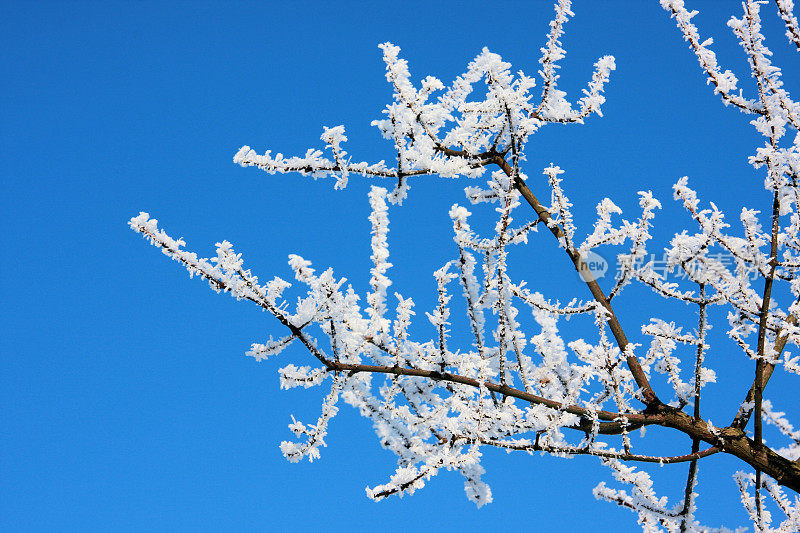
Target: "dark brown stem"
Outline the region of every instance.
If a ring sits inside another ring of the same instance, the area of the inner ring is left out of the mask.
[[[581,275],[595,300],[603,306],[609,314],[608,325],[622,353],[626,354],[629,342],[621,325],[608,299],[586,266],[580,254],[573,248],[565,249],[576,269]],[[539,218],[550,230],[556,238],[561,239],[565,234],[563,229],[553,221],[551,215],[535,196],[521,177],[514,175],[513,169],[504,158],[497,156],[494,162],[509,176],[514,178],[514,184],[517,189],[536,213]],[[661,403],[651,386],[637,358],[632,355],[626,355],[626,363],[642,393],[645,404],[649,406]]]
[[[694,411],[694,418],[700,421],[700,400],[702,365],[705,345],[706,313],[706,309],[708,304],[705,298],[705,283],[700,283],[700,292],[699,314],[698,337],[695,370]],[[696,483],[698,467],[697,459],[691,461],[688,473],[684,493],[685,493],[684,504],[681,514],[683,517],[680,528],[681,533],[686,532],[689,525],[689,514],[693,505],[694,491],[694,487]],[[694,437],[691,448],[692,454],[697,454],[699,449],[700,440]]]
[[[680,514],[684,517],[680,527],[681,533],[687,532],[689,524],[689,514],[693,504],[694,488],[697,475],[698,463],[697,459],[699,447],[699,440],[693,438],[692,445],[692,452],[688,457],[693,457],[690,464],[684,494],[684,505]],[[713,447],[704,451],[715,450],[719,450]]]
[[[770,380],[775,368],[775,361],[780,358],[788,341],[788,332],[784,330],[778,330],[776,343],[775,343],[773,360],[765,364],[761,378],[761,388],[762,392]],[[755,379],[743,402],[743,406],[740,408],[730,427],[739,428],[744,428],[749,421],[755,409],[744,407],[754,402],[756,385]],[[787,324],[793,326],[797,326],[798,321],[793,315],[789,315],[786,320]]]
[[[591,449],[568,446],[552,446],[540,444],[538,441],[532,444],[524,445],[486,439],[465,439],[469,442],[478,442],[482,444],[489,445],[511,450],[526,451],[538,451],[549,453],[576,455],[585,455],[629,461],[665,464],[674,464],[688,462],[695,464],[700,459],[719,453],[719,449],[713,446],[701,451],[694,451],[690,454],[678,456],[652,456]]]
[[[622,414],[603,410],[593,411],[574,405],[568,405],[507,386],[490,382],[485,382],[452,373],[411,368],[341,363],[327,360],[326,366],[330,371],[356,373],[364,372],[411,376],[431,379],[435,381],[443,381],[465,385],[478,388],[485,386],[487,390],[506,396],[520,399],[532,404],[543,405],[552,409],[573,414],[582,417],[590,419],[595,414],[598,419],[611,422],[618,421]],[[652,414],[640,413],[627,413],[623,415],[628,419],[629,424],[648,425],[660,423],[660,417]],[[588,425],[586,429],[591,430],[591,421],[587,420]]]
[[[742,429],[730,427],[719,429],[712,428],[705,422],[671,407],[664,405],[660,405],[648,410],[662,419],[660,425],[677,429],[690,437],[719,447],[721,451],[736,456],[754,468],[767,474],[780,484],[800,494],[800,462],[792,461],[780,455],[766,446],[757,444],[755,440],[748,438]]]

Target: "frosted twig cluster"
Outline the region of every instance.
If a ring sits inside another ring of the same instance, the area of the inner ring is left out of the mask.
[[[523,171],[527,139],[547,124],[580,123],[600,111],[615,58],[600,57],[582,98],[572,104],[558,84],[564,29],[572,14],[570,0],[559,0],[542,52],[538,77],[519,72],[485,48],[449,87],[430,75],[415,85],[398,46],[380,44],[393,99],[374,124],[397,151],[396,162],[357,162],[342,148],[346,138],[343,125],[323,129],[324,150],[310,149],[302,156],[260,155],[246,145],[233,157],[236,163],[275,173],[297,173],[335,178],[335,188],[344,188],[352,175],[393,179],[394,189],[373,186],[369,193],[372,261],[368,292],[362,296],[329,269],[318,273],[307,260],[293,254],[288,261],[301,292],[293,306],[285,295],[292,285],[278,277],[262,283],[227,241],[217,244],[216,257],[205,259],[185,250],[183,240],[170,238],[146,212],[130,220],[130,226],[215,289],[252,302],[276,318],[285,329],[282,337],[254,344],[246,354],[262,361],[298,344],[312,357],[304,365],[289,364],[280,370],[281,388],[330,386],[317,421],[289,424],[297,439],[280,444],[288,460],[317,459],[342,400],[371,421],[382,446],[397,456],[396,472],[366,492],[373,499],[412,493],[444,469],[463,475],[467,497],[479,506],[492,501],[491,490],[482,480],[481,452],[487,446],[559,457],[594,455],[610,468],[616,487],[600,482],[594,496],[632,510],[645,531],[713,531],[696,521],[699,462],[716,453],[732,454],[755,471],[734,475],[745,507],[758,531],[794,531],[800,522],[800,499],[783,491],[800,491],[800,433],[779,409],[783,398],[764,399],[764,391],[774,371],[800,374],[800,358],[785,351],[787,345],[800,345],[800,190],[800,105],[790,98],[761,33],[761,1],[747,0],[741,17],[728,22],[745,53],[756,93],[746,97],[735,75],[722,67],[681,0],[661,0],[696,56],[707,79],[723,102],[750,114],[764,142],[749,159],[762,173],[773,207],[766,217],[758,209],[744,208],[734,224],[715,204],[702,201],[684,176],[674,185],[674,195],[694,229],[676,234],[665,249],[668,272],[681,272],[686,282],[670,282],[647,261],[655,213],[663,207],[650,191],[639,191],[640,210],[630,222],[608,197],[596,206],[596,223],[588,230],[577,227],[563,169],[551,163],[542,169],[543,178],[529,178]],[[433,274],[438,304],[419,316],[412,299],[390,290],[389,234],[390,205],[403,203],[415,175],[481,179],[464,190],[472,210],[488,203],[497,215],[493,231],[483,235],[472,229],[468,207],[456,203],[449,211],[453,229],[452,258]],[[589,290],[568,302],[555,301],[515,276],[508,257],[535,233],[550,233]],[[720,377],[704,364],[711,353],[735,351],[754,362],[752,385],[732,409],[730,424],[718,428],[700,412],[703,389]],[[638,282],[660,297],[684,303],[693,311],[671,321],[654,308],[652,317],[638,329],[624,329],[614,309],[626,288]],[[671,501],[657,494],[649,474],[632,463],[689,464],[684,493]],[[691,437],[692,447],[670,456],[648,453],[646,426],[668,428]],[[622,270],[607,293],[601,288],[587,260],[599,249],[615,255]],[[790,43],[800,47],[800,35],[791,0],[775,0]],[[784,446],[769,448],[763,441],[762,420],[777,428]],[[468,337],[452,334],[454,320],[466,321]],[[575,336],[565,322],[584,320],[583,335]],[[548,188],[550,203],[542,203],[531,189]],[[709,335],[713,326],[726,328],[726,339]],[[430,334],[419,339],[419,318]],[[731,255],[732,262],[721,262],[719,252]]]

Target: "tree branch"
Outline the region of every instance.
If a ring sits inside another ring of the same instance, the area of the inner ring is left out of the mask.
[[[506,396],[520,399],[532,404],[540,405],[590,419],[595,413],[598,419],[613,422],[618,421],[621,416],[625,416],[631,424],[646,425],[659,424],[661,421],[659,416],[648,413],[629,413],[623,414],[603,410],[593,411],[574,405],[566,405],[560,402],[539,396],[504,385],[481,381],[448,372],[410,368],[344,363],[327,360],[326,367],[329,371],[354,373],[365,372],[420,377],[438,381],[443,381],[465,385],[477,388],[484,386],[490,391]],[[586,428],[591,430],[591,422]]]
[[[608,325],[622,353],[627,354],[629,342],[611,304],[585,264],[580,254],[572,248],[567,248],[566,252],[575,266],[576,270],[580,272],[594,299],[604,307],[609,313]],[[546,225],[557,239],[561,239],[565,234],[563,230],[552,218],[550,214],[535,196],[521,177],[515,175],[514,184],[517,189],[536,213],[541,221]],[[637,358],[632,355],[626,355],[626,363],[642,393],[645,404],[649,406],[661,403],[651,386]],[[497,156],[494,161],[509,177],[513,176],[513,169],[504,158]]]
[[[552,446],[535,443],[531,444],[521,444],[483,439],[469,439],[465,437],[469,441],[517,451],[538,451],[552,454],[585,455],[629,461],[665,464],[674,464],[688,462],[696,463],[700,459],[713,455],[720,452],[718,448],[713,446],[701,451],[696,451],[690,454],[677,456],[653,456],[618,452],[581,447],[563,446]]]

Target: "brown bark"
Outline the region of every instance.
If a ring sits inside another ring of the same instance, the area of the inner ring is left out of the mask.
[[[720,448],[722,452],[734,455],[748,464],[772,477],[780,484],[800,494],[800,462],[790,460],[778,454],[769,448],[746,436],[743,430],[737,428],[729,427],[713,431],[705,421],[696,419],[676,409],[661,405],[652,410],[661,418],[660,425],[676,429],[692,437],[711,444]]]
[[[620,349],[624,354],[629,344],[628,339],[610,302],[597,282],[584,264],[583,259],[575,250],[569,249],[566,250],[576,269],[582,276],[594,299],[604,307],[609,313],[608,325]],[[564,235],[563,229],[552,221],[550,214],[539,201],[521,177],[516,175],[514,185],[526,201],[534,210],[542,222],[548,227],[555,237],[561,239]],[[636,356],[628,355],[626,359],[626,363],[642,393],[646,405],[659,403],[659,399],[653,390]],[[504,158],[498,155],[495,159],[495,163],[509,176],[513,175],[512,168]]]
[[[675,408],[660,403],[651,406],[641,413],[624,414],[632,425],[657,425],[675,429],[694,439],[704,441],[721,452],[731,454],[775,479],[778,483],[800,494],[800,462],[787,459],[765,446],[760,446],[740,429],[732,427],[713,429],[705,421],[693,417]],[[476,387],[480,387],[482,383],[477,380],[452,373],[408,368],[343,363],[328,361],[330,371],[355,373],[366,372],[410,376],[449,382]],[[584,417],[592,415],[589,411],[578,406],[564,404],[503,385],[487,382],[482,384],[490,391]],[[597,417],[602,420],[614,422],[622,415],[607,411],[597,411]],[[687,460],[698,459],[712,455],[709,449],[698,455],[691,454],[683,457]],[[574,429],[591,429],[591,422],[585,418],[585,428],[577,427]],[[682,462],[676,460],[666,462]]]

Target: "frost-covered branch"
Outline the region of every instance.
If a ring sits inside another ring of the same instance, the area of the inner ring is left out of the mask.
[[[797,18],[794,14],[794,4],[793,0],[775,0],[780,16],[786,27],[786,37],[797,46],[798,51],[800,51],[800,25]]]
[[[701,41],[698,29],[691,21],[699,12],[685,9],[684,0],[660,0],[662,7],[670,11],[683,35],[685,40],[689,43],[707,77],[707,83],[714,84],[715,92],[721,96],[725,104],[732,104],[746,112],[760,114],[764,114],[765,110],[759,106],[754,100],[744,98],[739,90],[737,77],[729,70],[722,71],[717,61],[716,54],[708,47],[714,43],[712,37]]]
[[[761,29],[760,1],[745,0],[743,16],[728,21],[748,61],[757,97],[745,98],[733,73],[720,67],[709,39],[703,40],[683,0],[662,0],[722,101],[753,115],[752,125],[764,140],[748,161],[761,172],[772,209],[742,208],[735,229],[714,202],[702,202],[685,176],[672,189],[690,227],[668,239],[660,266],[650,250],[656,211],[663,207],[650,191],[638,191],[639,211],[630,222],[608,197],[597,203],[593,226],[582,228],[565,169],[525,151],[530,137],[547,124],[576,123],[601,112],[605,88],[615,64],[611,55],[600,58],[583,97],[572,104],[558,85],[565,27],[572,14],[570,0],[558,0],[539,63],[540,95],[533,94],[537,78],[513,70],[501,57],[485,48],[449,86],[430,75],[415,83],[399,48],[387,42],[379,46],[393,97],[374,124],[392,147],[397,161],[358,162],[346,151],[344,126],[323,128],[323,149],[310,149],[300,156],[256,152],[245,145],[233,160],[274,174],[297,173],[335,179],[334,189],[343,189],[354,176],[394,180],[394,191],[373,185],[369,192],[370,258],[368,288],[361,292],[328,269],[318,273],[305,258],[288,256],[296,285],[278,278],[262,284],[227,241],[218,242],[215,257],[203,259],[166,233],[145,212],[130,220],[131,227],[216,290],[253,302],[285,328],[281,336],[252,344],[246,354],[259,362],[304,349],[313,365],[295,361],[279,369],[281,388],[330,386],[314,424],[293,419],[289,427],[298,439],[280,444],[288,461],[319,458],[331,422],[345,402],[371,421],[380,444],[397,457],[396,469],[384,482],[366,490],[373,500],[413,493],[444,470],[460,472],[468,498],[479,506],[491,502],[492,492],[483,480],[482,451],[487,446],[554,457],[593,456],[610,468],[618,488],[600,482],[594,496],[632,510],[646,531],[714,531],[697,523],[699,460],[718,453],[730,454],[753,468],[755,475],[737,474],[743,504],[760,530],[770,530],[776,508],[787,516],[775,531],[790,531],[798,525],[798,507],[780,487],[800,492],[800,433],[787,415],[774,409],[763,393],[775,370],[784,370],[793,378],[800,373],[800,357],[787,351],[800,343],[800,213],[800,107],[785,88]],[[482,234],[468,209],[455,202],[449,210],[453,233],[448,255],[430,283],[436,294],[434,306],[420,314],[413,299],[394,292],[389,259],[390,211],[407,196],[416,176],[473,179],[465,191],[467,202],[496,216],[492,230]],[[589,291],[558,301],[522,278],[529,272],[512,259],[521,246],[537,246],[542,226],[556,239],[548,244],[560,250]],[[706,364],[738,355],[756,362],[752,385],[730,426],[717,428],[709,421],[704,391],[726,367],[713,370]],[[690,464],[683,490],[675,503],[657,493],[650,475],[625,463]],[[627,313],[624,288],[637,284],[663,299],[693,310],[667,319],[670,306],[646,306],[644,322],[624,330],[620,317],[634,324],[636,313]],[[691,447],[670,455],[649,453],[646,427],[689,436]],[[616,258],[619,269],[607,292],[589,263],[600,253]],[[775,0],[791,43],[800,44],[791,0]],[[761,422],[774,426],[786,442],[783,448],[767,447]],[[727,320],[726,338],[711,328]],[[455,325],[464,320],[464,336]],[[753,418],[752,439],[746,429]]]

